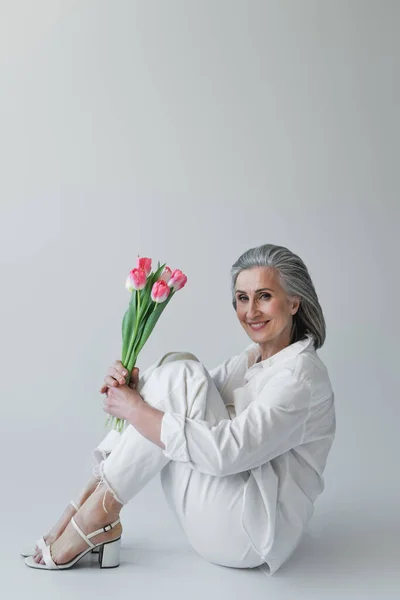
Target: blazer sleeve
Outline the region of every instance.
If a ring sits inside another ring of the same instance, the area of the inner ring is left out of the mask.
[[[161,431],[161,440],[165,446],[163,453],[172,460],[187,462],[191,468],[204,473],[220,477],[253,469],[284,453],[302,443],[304,436],[305,426],[309,416],[311,400],[311,391],[309,382],[294,375],[292,371],[284,370],[271,379],[262,389],[257,397],[233,420],[221,420],[216,426],[204,420],[191,419],[179,413],[165,412],[162,420]]]

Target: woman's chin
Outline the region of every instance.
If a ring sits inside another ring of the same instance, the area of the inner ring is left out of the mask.
[[[252,331],[250,331],[249,334],[250,337],[254,342],[261,343],[268,341],[269,337],[269,335],[264,333],[259,333]]]

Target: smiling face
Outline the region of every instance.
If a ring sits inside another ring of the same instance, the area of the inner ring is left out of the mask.
[[[261,352],[261,360],[268,358],[290,344],[290,338],[293,320],[293,316],[298,310],[300,303],[300,297],[289,297],[278,282],[277,270],[267,267],[256,267],[239,272],[235,287],[235,296],[237,304],[236,311],[239,320],[244,329],[251,339],[259,344]]]

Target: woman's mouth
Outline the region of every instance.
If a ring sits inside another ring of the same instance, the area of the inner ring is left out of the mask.
[[[269,323],[269,321],[263,321],[265,322],[261,322],[255,323],[253,324],[249,323],[249,326],[255,331],[261,330],[265,325]]]

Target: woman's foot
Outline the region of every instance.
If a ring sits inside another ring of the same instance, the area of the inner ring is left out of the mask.
[[[51,545],[61,536],[67,526],[70,522],[72,517],[77,513],[76,509],[69,503],[59,520],[47,534],[43,536],[46,543],[46,545]],[[94,491],[100,480],[92,477],[75,502],[80,507]],[[36,545],[33,557],[35,558],[40,553],[41,557],[41,551]]]
[[[108,512],[106,513],[103,508],[103,499],[107,489],[103,483],[86,501],[75,515],[75,521],[82,531],[86,534],[90,533],[113,522],[118,519],[122,505],[115,500],[108,490],[105,500],[105,505]],[[51,554],[53,561],[57,564],[63,564],[68,562],[88,547],[86,543],[74,528],[72,523],[69,522],[60,536],[51,545]],[[120,522],[116,527],[109,531],[97,535],[91,539],[93,544],[98,544],[104,542],[108,542],[120,537],[122,533],[122,526]],[[35,562],[45,564],[42,555],[40,550],[34,557]]]

